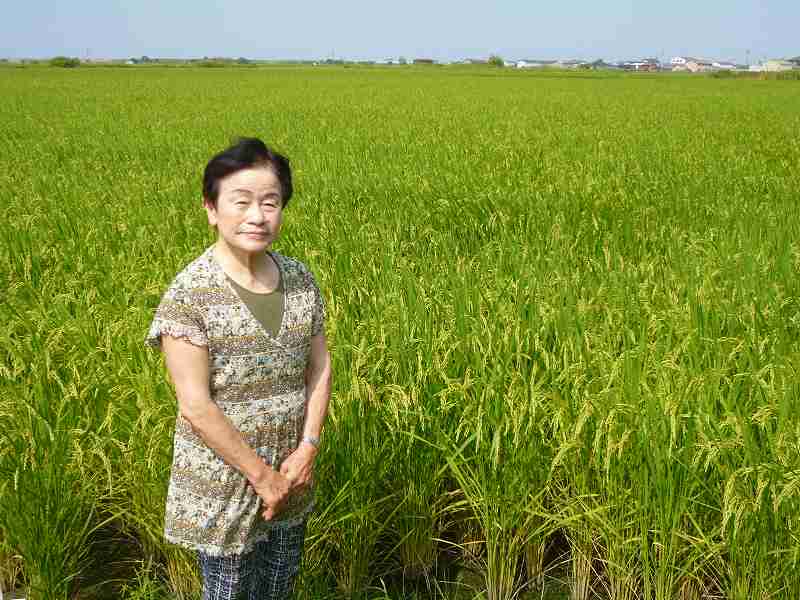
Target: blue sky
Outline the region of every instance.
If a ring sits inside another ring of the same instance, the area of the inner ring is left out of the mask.
[[[762,59],[800,55],[800,0],[675,0],[658,3],[628,0],[538,2],[515,0],[411,0],[388,2],[362,0],[321,1],[183,0],[31,0],[6,4],[0,24],[0,57],[17,58],[61,55],[101,58],[149,55],[170,57],[235,56],[270,59],[290,58],[315,59],[332,56],[357,59],[396,57],[450,59],[487,56],[494,52],[508,58],[602,58],[669,57],[680,54],[741,61]]]

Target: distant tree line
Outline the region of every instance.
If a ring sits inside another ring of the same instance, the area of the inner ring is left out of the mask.
[[[283,61],[255,60],[244,57],[233,58],[223,57],[209,57],[182,59],[163,59],[142,56],[108,61],[100,61],[106,64],[113,63],[120,64],[124,62],[128,64],[139,65],[143,64],[176,65],[191,65],[203,67],[254,66],[261,64],[312,64],[345,65],[400,64],[431,65],[438,64],[436,60],[429,58],[416,58],[412,60],[405,57],[383,61],[362,60],[356,61],[332,57],[318,61],[314,60],[287,60]],[[53,67],[64,68],[75,68],[83,64],[79,58],[59,55],[47,60],[23,59],[19,61],[22,65],[29,64],[48,64]],[[466,59],[462,61],[455,61],[459,64],[486,65],[502,67],[508,64],[501,55],[493,54],[487,59]],[[615,65],[610,65],[601,60],[591,62],[581,63],[578,67],[584,69],[597,69],[610,68]],[[800,68],[800,55],[785,60],[794,64],[796,70]],[[796,79],[798,75],[797,70],[788,75],[781,75],[778,79]],[[0,62],[7,63],[8,59],[0,58]],[[92,65],[92,60],[84,64]]]
[[[50,66],[62,68],[73,68],[77,67],[81,64],[78,58],[62,56],[56,56],[49,61]]]

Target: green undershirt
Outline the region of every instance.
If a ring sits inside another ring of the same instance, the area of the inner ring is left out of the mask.
[[[278,285],[274,291],[267,293],[256,293],[244,288],[228,277],[229,281],[236,291],[242,301],[271,337],[277,337],[281,324],[284,308],[283,281],[279,279]]]

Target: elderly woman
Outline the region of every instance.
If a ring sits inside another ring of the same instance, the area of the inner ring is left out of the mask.
[[[302,554],[306,519],[313,505],[313,469],[330,395],[330,362],[324,330],[324,302],[312,274],[304,264],[271,250],[293,191],[289,161],[257,139],[244,139],[209,160],[203,178],[203,200],[209,223],[217,229],[217,241],[177,275],[159,304],[146,341],[163,349],[179,405],[174,438],[174,454],[166,506],[165,535],[169,541],[197,550],[204,583],[204,599],[289,598]]]

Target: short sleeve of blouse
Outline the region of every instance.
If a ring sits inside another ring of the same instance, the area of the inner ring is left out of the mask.
[[[155,348],[161,348],[161,337],[165,335],[177,338],[182,338],[197,346],[208,346],[205,323],[198,309],[191,301],[191,293],[176,283],[178,282],[173,282],[164,295],[156,311],[145,340],[147,344]]]
[[[326,313],[325,301],[313,276],[309,274],[309,279],[314,295],[314,303],[312,309],[312,326],[311,335],[314,336],[324,332]]]

